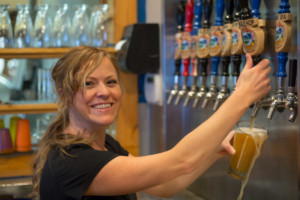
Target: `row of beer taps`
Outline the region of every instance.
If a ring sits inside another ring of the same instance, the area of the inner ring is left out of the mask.
[[[174,104],[177,105],[183,100],[183,105],[186,106],[193,100],[192,107],[196,108],[201,100],[203,100],[201,107],[205,108],[210,101],[214,102],[213,110],[217,110],[220,105],[229,97],[230,91],[228,86],[229,66],[232,60],[233,91],[234,90],[240,71],[240,67],[242,60],[242,55],[246,53],[250,53],[253,59],[255,66],[261,59],[261,55],[263,51],[265,35],[264,32],[265,20],[260,19],[259,7],[260,5],[260,0],[251,0],[252,12],[248,6],[248,0],[216,0],[216,14],[214,26],[210,26],[210,21],[213,5],[213,0],[187,0],[187,2],[183,1],[178,5],[176,43],[175,56],[175,62],[174,85],[167,100],[167,104],[171,104],[173,99],[175,100]],[[272,119],[274,112],[277,111],[281,112],[286,108],[292,111],[288,121],[293,122],[297,115],[297,96],[295,87],[296,81],[297,60],[289,60],[289,77],[288,92],[286,96],[284,88],[286,74],[285,67],[288,60],[288,52],[290,48],[291,38],[291,27],[292,17],[289,8],[290,6],[288,0],[281,0],[279,7],[278,18],[276,25],[276,34],[275,49],[278,53],[278,57],[277,89],[275,94],[260,100],[255,103],[252,113],[253,118],[257,115],[260,108],[269,109],[267,118]],[[222,85],[219,91],[217,87],[218,71],[220,62],[222,63]],[[210,75],[211,81],[210,88],[206,87],[208,65],[212,65]],[[192,77],[192,83],[190,87],[188,85],[188,78]],[[180,78],[183,77],[183,81],[180,88]],[[226,12],[223,24],[223,17],[224,9]],[[189,71],[190,62],[192,67],[190,74]],[[198,80],[200,77],[200,84],[198,87]],[[183,63],[183,69],[181,74],[181,67]]]

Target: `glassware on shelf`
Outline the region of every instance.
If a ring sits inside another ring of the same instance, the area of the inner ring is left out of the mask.
[[[102,47],[107,45],[107,34],[105,25],[105,21],[106,5],[108,4],[103,4],[105,5],[100,5],[95,7],[95,9],[92,13],[91,18],[91,24],[90,31],[91,45],[94,46],[98,47]]]
[[[82,4],[78,6],[77,5],[77,9],[74,14],[72,23],[71,32],[71,46],[78,46],[85,45],[89,45],[88,41],[89,41],[88,35],[89,37],[89,33],[88,27],[89,29],[88,23],[89,25],[89,20],[87,12],[88,6],[87,4]]]
[[[15,27],[14,31],[15,39],[15,47],[20,48],[29,47],[31,46],[32,36],[33,27],[32,20],[30,16],[29,7],[28,5],[19,5],[21,4],[17,5],[18,12],[17,14]]]
[[[9,5],[0,5],[0,48],[6,48],[13,47],[13,33],[11,21],[8,11],[10,7]]]
[[[54,84],[51,78],[51,71],[50,69],[38,68],[37,73],[38,80],[37,83],[37,96],[39,101],[54,102],[56,99],[56,95],[54,89]]]
[[[33,31],[32,46],[33,47],[39,47],[39,48],[43,47],[47,47],[51,46],[52,32],[52,23],[51,19],[49,15],[49,5],[47,4],[36,5],[37,13],[35,19]]]
[[[53,46],[58,47],[65,47],[70,46],[70,34],[71,22],[69,12],[69,6],[68,4],[64,4],[60,6],[59,7],[55,15],[53,26]]]

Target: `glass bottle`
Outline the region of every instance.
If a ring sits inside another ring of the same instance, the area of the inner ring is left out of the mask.
[[[35,9],[37,9],[37,13],[35,19],[33,31],[32,46],[33,47],[40,47],[38,48],[45,47],[49,47],[51,43],[52,33],[51,35],[52,26],[52,22],[50,17],[48,13],[49,7],[49,5],[47,4],[36,5]]]
[[[13,47],[13,33],[11,21],[8,11],[10,7],[9,5],[0,5],[0,48],[4,48]]]
[[[53,46],[58,47],[65,47],[70,46],[70,34],[71,22],[69,12],[69,6],[68,4],[64,4],[60,6],[59,7],[55,15],[53,26]]]
[[[81,4],[77,9],[75,12],[72,23],[71,34],[71,45],[74,46],[89,45],[88,42],[89,38],[88,37],[89,35],[88,30],[89,26],[88,25],[89,23],[88,16],[87,12],[88,6],[87,4]]]
[[[19,5],[21,4],[17,5],[18,12],[17,14],[15,27],[14,31],[15,39],[15,47],[19,48],[30,47],[32,39],[32,33],[33,29],[32,20],[30,16],[29,6],[27,5]]]

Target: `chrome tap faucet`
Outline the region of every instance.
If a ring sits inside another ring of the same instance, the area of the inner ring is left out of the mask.
[[[227,99],[230,94],[229,90],[227,86],[229,73],[228,70],[230,62],[230,57],[229,57],[225,56],[227,57],[222,57],[223,70],[222,77],[222,85],[221,89],[216,97],[216,100],[213,108],[214,112],[219,107],[220,103],[221,103]]]
[[[202,104],[202,108],[205,108],[210,100],[215,100],[218,93],[217,86],[218,70],[218,66],[220,61],[220,57],[212,57],[212,62],[211,79],[211,85],[209,90],[210,91],[206,93],[204,100]]]
[[[175,64],[174,83],[173,88],[170,93],[167,102],[167,104],[170,104],[173,98],[177,96],[179,91],[179,82],[180,76],[181,58],[181,54],[182,36],[183,28],[185,17],[184,19],[185,11],[185,3],[186,2],[182,1],[178,4],[177,19],[177,32],[175,36],[175,42],[176,40],[174,57],[175,59]]]
[[[267,119],[272,119],[273,115],[276,110],[280,112],[283,112],[285,107],[285,99],[286,101],[285,95],[284,88],[286,73],[286,63],[288,59],[288,53],[284,52],[278,52],[277,59],[278,57],[278,71],[276,75],[277,77],[277,89],[275,95],[274,94],[271,98],[271,102],[269,111],[267,115]]]
[[[267,119],[272,119],[273,116],[275,111],[283,112],[285,108],[286,100],[283,86],[284,84],[284,78],[282,77],[278,77],[277,80],[277,88],[276,94],[271,97],[271,102],[269,111],[267,115]]]
[[[295,87],[296,82],[297,66],[297,60],[290,60],[289,65],[289,78],[288,89],[288,93],[286,99],[286,108],[288,108],[291,112],[291,113],[288,120],[291,122],[294,122],[297,116],[298,99],[297,98]]]
[[[197,93],[198,89],[197,87],[198,71],[198,58],[196,57],[192,59],[192,70],[191,75],[193,79],[191,80],[193,81],[191,87],[190,92],[189,90],[186,96],[186,98],[184,102],[184,106],[187,106],[190,100],[191,99],[195,97]]]
[[[201,82],[199,90],[196,95],[195,99],[193,103],[193,108],[196,108],[198,104],[200,99],[204,98],[208,90],[206,85],[207,69],[208,62],[208,58],[202,58],[201,60],[200,58],[201,68]]]

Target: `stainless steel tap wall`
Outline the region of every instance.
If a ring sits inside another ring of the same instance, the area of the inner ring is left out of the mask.
[[[300,200],[300,195],[300,116],[292,123],[287,120],[290,114],[289,110],[285,110],[281,113],[276,111],[271,121],[266,118],[268,111],[261,109],[258,114],[256,121],[266,127],[269,132],[269,137],[262,149],[261,154],[256,162],[244,192],[243,200]],[[213,105],[212,101],[204,110],[201,107],[202,100],[197,108],[192,108],[191,102],[186,108],[182,103],[176,106],[172,103],[168,106],[166,101],[170,91],[173,87],[173,75],[175,70],[174,51],[174,36],[176,32],[176,17],[178,0],[164,0],[163,12],[164,16],[162,28],[163,32],[162,37],[162,42],[164,90],[164,106],[163,104],[165,144],[166,149],[173,147],[182,137],[211,116],[214,113],[212,109]],[[218,161],[188,188],[198,195],[208,200],[230,200],[237,199],[241,186],[241,182],[232,178],[226,173],[229,162],[229,158],[225,158]],[[266,42],[263,57],[271,60],[272,69],[271,80],[272,89],[270,95],[274,95],[276,88],[276,75],[278,63],[275,48],[275,21],[278,15],[278,7],[281,0],[262,0],[260,8],[261,18],[266,20]],[[296,0],[290,0],[291,10],[293,16],[292,47],[289,55],[289,59],[295,59],[300,58],[300,31],[296,28],[300,26],[300,21],[299,17],[300,9],[300,3]],[[250,107],[241,120],[249,120],[252,110]],[[215,10],[215,0],[214,2],[211,23],[214,24]],[[229,86],[232,92],[233,83],[233,79],[230,75],[229,82]],[[298,99],[298,105],[300,89],[299,77],[297,83]],[[219,77],[217,87],[221,88],[221,77]],[[288,80],[285,79],[285,90],[287,93],[287,84]],[[210,85],[210,77],[208,76],[207,81],[208,88]],[[298,66],[297,76],[300,77],[300,70]],[[244,65],[245,60],[244,55],[241,70]],[[189,85],[191,85],[191,79],[189,76]],[[210,73],[210,64],[208,70],[208,74]],[[287,64],[287,74],[288,72],[288,62]],[[221,69],[221,63],[218,68]],[[300,113],[299,106],[298,113]]]

